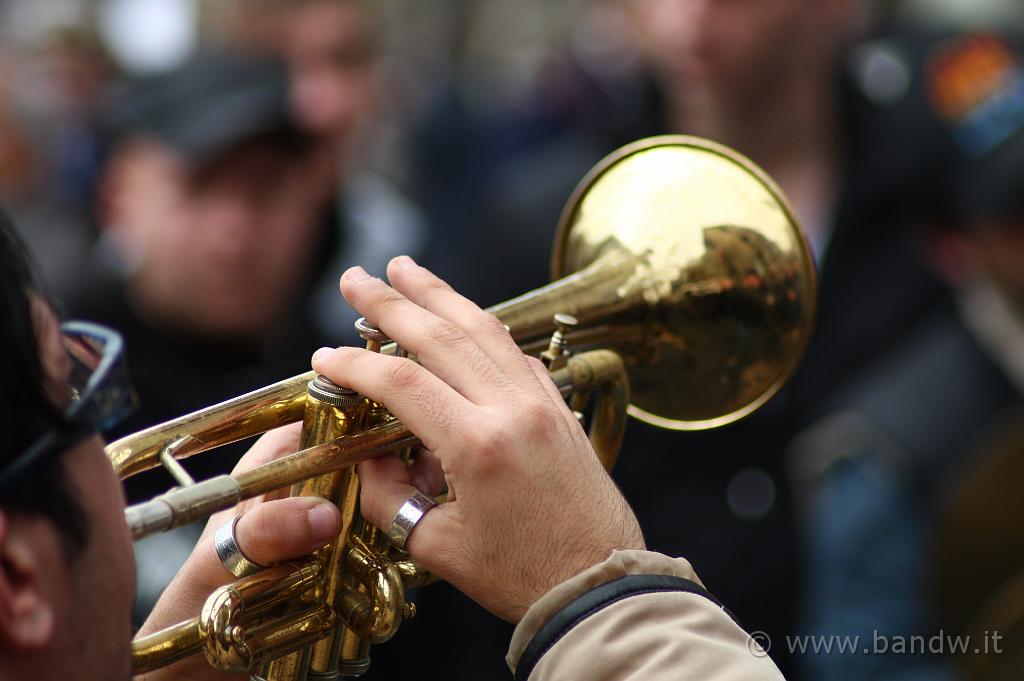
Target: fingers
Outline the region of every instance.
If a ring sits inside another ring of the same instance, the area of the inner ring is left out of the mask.
[[[517,382],[534,382],[534,375],[527,365],[525,357],[501,321],[455,291],[445,282],[428,270],[418,265],[409,256],[400,256],[389,262],[388,277],[393,287],[410,301],[436,315],[450,321],[463,330],[492,360],[506,371]]]
[[[513,384],[508,375],[455,323],[432,313],[410,301],[403,295],[380,280],[369,276],[359,267],[349,269],[341,278],[341,289],[346,300],[362,314],[379,326],[388,336],[416,355],[420,363],[472,402],[478,404],[488,404],[494,401],[496,392],[509,390]]]
[[[559,407],[559,411],[566,420],[572,423],[574,428],[580,425],[575,416],[566,404],[565,400],[544,364],[539,359],[532,357],[528,357],[527,361],[530,368],[534,373],[542,387],[552,401]]]
[[[394,456],[382,456],[359,464],[361,512],[366,519],[386,533],[400,507],[418,491],[411,483],[408,468]],[[445,545],[444,538],[453,536],[454,529],[451,511],[452,503],[446,503],[434,507],[426,512],[411,532],[405,546],[406,550],[429,569],[434,569],[444,555],[436,549]]]
[[[445,492],[448,486],[446,478],[439,459],[431,450],[423,450],[418,454],[409,470],[409,475],[411,484],[432,497]],[[451,494],[448,500],[454,500],[454,490],[448,490]]]
[[[252,561],[263,566],[270,566],[283,561],[305,556],[333,540],[339,535],[341,522],[340,512],[332,503],[317,497],[292,497],[285,499],[263,503],[250,510],[239,518],[236,528],[236,541],[243,554]]]
[[[552,379],[548,370],[540,360],[534,357],[528,357],[526,360],[529,368],[534,374],[547,395],[556,402],[562,403],[564,400],[558,388]]]
[[[418,436],[427,448],[434,449],[438,443],[450,439],[452,433],[464,430],[463,424],[471,404],[442,380],[423,367],[408,359],[384,355],[356,348],[322,348],[313,355],[312,365],[315,370],[337,384],[350,388],[384,405],[414,433]]]

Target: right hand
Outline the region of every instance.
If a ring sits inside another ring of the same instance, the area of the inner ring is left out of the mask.
[[[313,368],[336,383],[356,390],[387,406],[423,443],[425,451],[410,469],[390,455],[360,464],[363,515],[376,526],[387,529],[401,504],[419,488],[430,495],[448,486],[448,501],[427,512],[412,533],[406,547],[416,560],[498,616],[516,623],[534,601],[560,582],[607,558],[614,549],[644,549],[644,541],[634,514],[598,460],[585,433],[538,360],[524,356],[502,324],[407,257],[399,257],[388,265],[389,286],[358,268],[349,269],[341,279],[342,293],[352,306],[416,357],[420,363],[355,348],[322,349],[313,356]]]

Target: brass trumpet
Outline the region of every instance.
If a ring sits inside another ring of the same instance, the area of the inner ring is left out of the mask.
[[[489,309],[528,353],[539,353],[574,410],[591,412],[590,436],[600,458],[610,468],[621,444],[626,413],[659,427],[682,430],[713,428],[742,418],[767,401],[789,378],[810,338],[816,299],[814,264],[807,243],[782,192],[762,170],[729,148],[691,137],[666,136],[637,141],[604,158],[582,181],[562,213],[553,256],[551,284]],[[369,645],[387,640],[416,609],[404,600],[405,589],[428,583],[430,576],[358,515],[359,482],[354,463],[390,452],[410,460],[419,441],[381,405],[309,372],[113,442],[106,451],[122,479],[163,464],[181,485],[149,502],[127,508],[126,517],[136,539],[192,522],[249,498],[291,485],[291,494],[320,495],[342,509],[342,532],[336,541],[306,559],[275,566],[213,592],[197,618],[133,642],[135,670],[145,671],[202,651],[211,665],[226,672],[254,671],[252,678],[270,681],[358,676],[369,667]],[[177,460],[302,419],[301,451],[238,475],[194,482]],[[364,323],[360,330],[370,350],[406,354],[374,328]]]

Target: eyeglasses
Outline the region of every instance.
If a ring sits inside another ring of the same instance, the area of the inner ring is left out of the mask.
[[[124,359],[124,344],[120,334],[103,326],[82,322],[67,322],[61,325],[64,345],[72,367],[67,381],[71,400],[63,415],[63,422],[50,428],[0,472],[0,492],[23,478],[37,464],[63,452],[95,433],[113,428],[136,408],[137,400]]]

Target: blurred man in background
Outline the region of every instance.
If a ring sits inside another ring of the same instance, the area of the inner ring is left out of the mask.
[[[320,273],[333,236],[320,216],[331,186],[311,172],[310,139],[293,124],[288,107],[286,76],[282,64],[267,60],[219,55],[201,57],[173,72],[131,85],[114,106],[111,120],[117,135],[102,177],[98,211],[104,229],[97,274],[67,304],[75,315],[100,321],[121,330],[132,350],[129,361],[141,399],[141,409],[118,433],[131,432],[303,371],[307,365],[309,348],[322,344],[307,313],[306,294]],[[152,549],[162,560],[151,566],[140,552],[140,573],[155,580],[155,585],[140,581],[141,608],[177,569],[171,556],[176,549],[165,546]],[[235,447],[198,459],[192,472],[199,478],[229,470],[240,453]],[[131,502],[150,497],[172,485],[171,478],[159,473],[128,482],[127,489]],[[185,531],[179,543],[183,558],[197,534]]]
[[[990,357],[922,257],[919,226],[930,220],[974,220],[938,198],[959,188],[942,174],[962,161],[948,154],[949,122],[920,106],[941,88],[961,84],[959,105],[987,106],[986,78],[1014,89],[1019,78],[1003,74],[928,73],[939,56],[929,37],[889,36],[858,45],[844,56],[835,51],[851,18],[852,2],[707,3],[667,1],[637,4],[672,127],[718,138],[749,154],[782,184],[806,227],[821,267],[819,321],[805,360],[781,400],[734,433],[765,431],[777,439],[746,462],[767,474],[760,484],[749,472],[736,473],[727,487],[733,513],[767,493],[793,485],[801,534],[802,575],[796,631],[822,636],[929,635],[934,632],[926,601],[931,539],[939,495],[972,438],[1018,396],[999,364]],[[810,654],[798,656],[797,670],[812,679],[936,678],[946,667],[938,656]],[[749,452],[757,449],[758,437],[734,445]],[[992,101],[1016,99],[993,86]],[[631,499],[629,478],[620,477]],[[975,63],[993,63],[984,54]]]
[[[295,304],[318,271],[318,257],[327,242],[316,209],[330,188],[316,183],[308,173],[310,141],[290,120],[285,75],[280,66],[270,61],[221,55],[199,58],[172,73],[132,85],[114,107],[115,144],[103,173],[98,210],[104,229],[101,255],[107,257],[107,273],[117,277],[87,288],[74,302],[75,309],[100,312],[103,317],[123,316],[141,331],[150,331],[163,342],[182,341],[179,351],[166,356],[189,356],[198,363],[200,377],[220,359],[237,368],[273,357],[275,352],[304,354],[289,347],[288,337],[302,337],[304,325],[283,322],[302,318]],[[155,399],[143,409],[143,422],[176,414],[182,407],[176,384],[196,393],[202,381],[189,381],[186,365],[172,371],[177,380],[152,384]],[[157,354],[151,359],[138,356],[140,391],[147,393],[148,374],[167,370]],[[147,353],[144,342],[136,353]],[[204,347],[221,353],[202,353]]]
[[[345,159],[351,160],[356,148],[365,141],[366,128],[382,95],[379,68],[379,26],[368,5],[358,0],[304,0],[293,4],[285,20],[284,49],[290,63],[292,84],[291,99],[297,123],[326,142],[333,161],[341,163]]]
[[[389,259],[401,253],[419,254],[427,237],[427,229],[417,209],[385,178],[373,170],[373,158],[380,145],[379,121],[386,96],[381,73],[380,26],[371,4],[361,0],[301,0],[288,6],[284,14],[283,51],[289,65],[291,106],[296,123],[316,141],[318,170],[333,180],[335,188],[333,214],[337,244],[324,277],[316,284],[312,300],[316,322],[324,333],[353,343],[356,339],[351,328],[357,316],[337,295],[337,273],[356,263],[376,275],[382,275]]]
[[[846,41],[850,27],[848,0],[784,0],[721,2],[710,0],[656,0],[632,3],[648,59],[663,102],[662,118],[667,128],[716,140],[743,152],[767,170],[785,188],[817,252],[823,252],[831,228],[830,219],[840,191],[842,142],[835,79],[839,49]]]
[[[1024,82],[1016,45],[1004,34],[977,34],[891,38],[865,47],[905,68],[910,86],[900,102],[907,139],[923,141],[942,156],[921,193],[920,217],[930,227],[920,238],[929,260],[951,288],[953,297],[936,301],[913,329],[874,361],[861,367],[856,378],[831,392],[817,410],[822,416],[793,446],[793,468],[802,497],[805,552],[809,560],[804,584],[803,629],[813,635],[858,638],[931,636],[937,631],[964,633],[963,622],[935,621],[929,598],[934,575],[965,569],[977,558],[954,550],[959,559],[936,562],[936,529],[944,502],[959,486],[960,478],[977,464],[974,447],[1023,395],[1020,306],[1024,290],[1018,285],[1022,251],[1015,226],[1021,209],[1019,191],[1024,173],[1021,130],[1024,126]],[[809,679],[940,679],[952,675],[952,662],[933,651],[929,654],[805,655],[799,661]],[[981,636],[970,645],[982,649]]]
[[[931,105],[950,130],[959,162],[951,181],[957,191],[951,192],[959,220],[936,225],[933,236],[933,261],[957,292],[958,308],[974,339],[1012,387],[1016,400],[984,423],[949,470],[938,501],[942,514],[929,544],[931,613],[938,627],[980,639],[992,631],[1003,637],[1001,655],[967,656],[954,661],[967,678],[1012,678],[1019,674],[1021,607],[1004,596],[1019,585],[1024,564],[1024,527],[1016,510],[1021,476],[1024,417],[1020,399],[1024,394],[1024,177],[1024,75],[1020,35],[991,30],[941,41],[933,50]]]
[[[532,189],[520,192],[542,206],[560,206],[572,189],[559,172],[569,164],[553,150],[569,151],[583,169],[620,143],[646,135],[670,132],[703,135],[733,146],[771,173],[789,196],[807,229],[821,268],[819,320],[808,352],[790,387],[748,420],[714,432],[677,435],[632,422],[614,475],[642,521],[650,545],[667,552],[684,552],[715,575],[715,588],[726,595],[743,624],[779,640],[796,630],[800,555],[796,515],[785,453],[791,439],[821,416],[820,408],[872,366],[880,366],[894,349],[909,341],[943,295],[942,284],[920,257],[912,228],[920,204],[916,199],[928,182],[934,152],[918,141],[923,134],[892,123],[907,83],[887,95],[875,71],[862,69],[852,48],[856,7],[846,0],[653,0],[622,5],[634,20],[643,58],[652,80],[643,88],[610,90],[609,100],[641,93],[640,105],[627,117],[628,107],[600,107],[591,82],[574,82],[546,92],[558,106],[546,120],[556,132],[520,156],[509,154]],[[509,250],[485,246],[518,240],[542,249],[530,230],[554,222],[557,211],[543,218],[500,198],[501,186],[482,199],[505,207],[501,221],[464,226],[475,251],[459,250],[454,237],[441,246],[448,260],[464,259],[470,272],[492,273]],[[500,645],[501,636],[467,615],[457,636],[478,637],[481,648]],[[437,595],[423,593],[423,628],[432,611],[451,612],[451,605],[431,602]],[[467,662],[461,678],[477,678],[483,655]],[[419,645],[425,658],[440,644],[428,634]],[[614,114],[613,123],[603,128],[594,122],[595,111]],[[783,670],[790,672],[784,646],[772,650]],[[443,148],[432,147],[428,158],[446,158]],[[761,567],[753,577],[740,568],[752,563]],[[678,519],[700,515],[702,523],[680,523]],[[508,125],[508,145],[520,129]],[[491,129],[491,149],[501,140]],[[435,196],[450,195],[434,186]],[[509,178],[507,170],[492,177]]]

